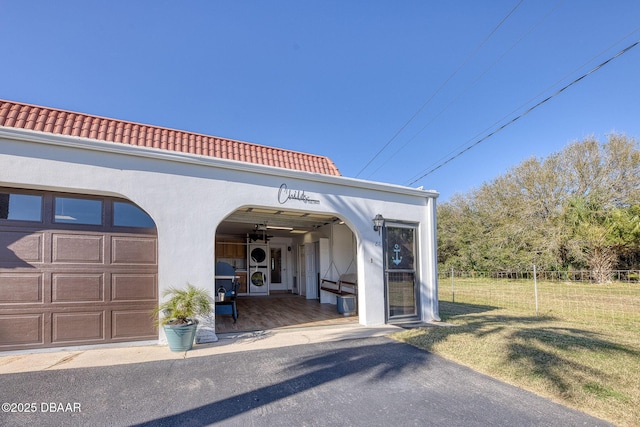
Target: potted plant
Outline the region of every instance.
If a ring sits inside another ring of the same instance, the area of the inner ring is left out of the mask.
[[[171,351],[186,351],[192,348],[195,337],[198,322],[195,317],[198,315],[208,315],[211,311],[212,304],[209,292],[205,289],[196,287],[188,283],[186,288],[179,288],[171,287],[163,292],[163,297],[170,297],[157,306],[153,313],[157,318],[158,325],[164,327],[166,337]]]

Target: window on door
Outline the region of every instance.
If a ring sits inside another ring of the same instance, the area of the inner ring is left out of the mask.
[[[271,248],[271,276],[270,274],[272,284],[282,284],[282,248]]]
[[[32,195],[0,192],[0,219],[10,220],[31,221],[42,221],[42,195]]]

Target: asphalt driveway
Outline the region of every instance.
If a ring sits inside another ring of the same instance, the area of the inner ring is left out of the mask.
[[[0,375],[0,400],[3,410],[0,414],[0,425],[62,426],[79,425],[104,426],[108,425],[189,426],[217,425],[260,426],[385,426],[397,425],[440,426],[601,426],[609,424],[492,379],[429,353],[384,337],[374,337],[223,354],[194,358],[167,360],[124,365],[21,373]]]

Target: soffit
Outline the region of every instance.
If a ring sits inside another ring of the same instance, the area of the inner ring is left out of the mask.
[[[312,231],[320,227],[339,221],[339,218],[334,215],[261,208],[256,208],[248,207],[239,209],[227,217],[223,223],[221,223],[218,229],[218,234],[241,234],[252,233],[256,231],[260,233],[265,232],[270,236],[287,237],[292,237],[297,232],[307,232]]]

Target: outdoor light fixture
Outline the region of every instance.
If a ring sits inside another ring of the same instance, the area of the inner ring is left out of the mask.
[[[377,214],[373,220],[373,230],[379,232],[380,230],[383,226],[385,221],[381,214]]]

